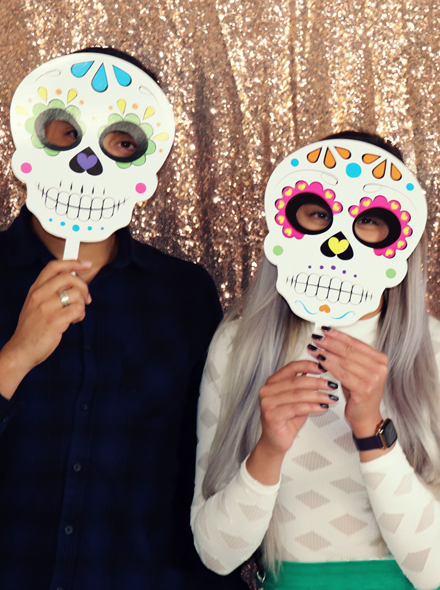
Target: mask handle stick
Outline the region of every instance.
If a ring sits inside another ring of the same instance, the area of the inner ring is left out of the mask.
[[[66,239],[64,251],[63,256],[63,260],[77,260],[79,253],[80,241],[73,236]]]

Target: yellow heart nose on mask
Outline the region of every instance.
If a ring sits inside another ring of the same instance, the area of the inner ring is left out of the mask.
[[[348,249],[349,245],[349,244],[348,240],[344,239],[340,240],[335,237],[333,237],[329,239],[328,244],[330,250],[336,255],[340,254],[344,252]]]

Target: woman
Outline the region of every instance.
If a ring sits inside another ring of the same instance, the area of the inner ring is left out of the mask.
[[[246,561],[261,545],[267,576],[265,588],[326,589],[372,588],[431,590],[440,586],[440,504],[434,496],[440,479],[440,394],[436,361],[440,363],[440,323],[425,313],[426,241],[424,237],[409,257],[406,277],[396,286],[385,290],[377,305],[354,324],[335,329],[325,326],[320,330],[297,314],[297,301],[288,303],[275,289],[277,269],[264,258],[246,297],[227,315],[212,343],[203,381],[199,409],[199,440],[195,496],[191,513],[196,546],[205,565],[224,575]],[[353,222],[353,235],[368,248],[383,243],[383,231],[393,233],[388,217],[370,209],[371,216],[358,215]],[[294,226],[310,234],[322,234],[330,225],[328,208],[316,201],[297,210]],[[398,150],[377,136],[348,132],[330,137],[360,141],[401,158]],[[393,180],[399,180],[396,170],[403,168],[394,161]],[[346,253],[339,256],[348,260],[349,239],[345,243]],[[391,416],[398,438],[391,423],[383,421]],[[382,250],[374,248],[377,261]],[[339,235],[339,247],[345,238]]]

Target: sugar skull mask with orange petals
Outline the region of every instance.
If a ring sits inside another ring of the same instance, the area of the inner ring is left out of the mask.
[[[365,142],[351,139],[327,139],[302,148],[291,154],[277,166],[269,180],[265,196],[265,211],[269,231],[264,244],[265,255],[271,263],[277,266],[277,290],[284,297],[295,314],[311,322],[338,327],[352,324],[379,307],[384,290],[398,285],[407,274],[407,260],[419,242],[426,224],[427,208],[424,193],[416,178],[404,164],[389,152]]]

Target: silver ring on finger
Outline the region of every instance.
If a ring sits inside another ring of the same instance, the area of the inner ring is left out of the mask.
[[[70,299],[69,295],[67,291],[63,291],[59,293],[60,300],[63,307],[70,305]]]

